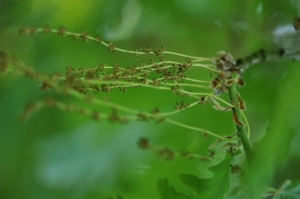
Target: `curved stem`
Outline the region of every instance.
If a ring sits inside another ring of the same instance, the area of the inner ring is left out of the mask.
[[[63,35],[60,34],[61,36],[66,35],[72,36],[74,38],[80,38],[82,37],[86,39],[86,40],[90,40],[101,44],[107,47],[110,47],[111,43],[102,41],[95,37],[93,37],[85,33],[78,33],[67,31],[67,29],[64,29],[63,31]],[[211,61],[211,59],[210,58],[191,56],[179,53],[168,51],[161,51],[162,54],[168,54],[191,59],[198,61]],[[113,50],[122,52],[126,53],[143,55],[148,54],[155,54],[155,52],[151,51],[147,52],[143,52],[130,50],[121,49],[123,48],[114,47],[114,49]],[[61,31],[58,29],[50,29],[50,27],[48,31],[47,29],[47,33],[58,33]],[[35,31],[35,33],[45,33],[45,29],[43,28],[36,28]]]
[[[210,135],[223,140],[234,140],[234,138],[229,138],[223,137],[210,131],[196,127],[190,126],[186,124],[178,122],[168,118],[166,118],[165,121],[172,124],[183,127],[184,128],[192,130],[197,131],[204,134]]]

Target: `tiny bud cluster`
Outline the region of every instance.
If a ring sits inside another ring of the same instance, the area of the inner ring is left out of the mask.
[[[216,66],[218,70],[223,71],[228,71],[233,68],[236,64],[235,61],[233,57],[230,53],[222,51],[219,52],[219,57],[214,60]]]
[[[161,148],[151,145],[150,142],[149,138],[142,137],[138,140],[137,145],[138,147],[143,150],[147,150],[151,151],[158,156],[163,159],[169,161],[179,157],[191,159],[197,159],[203,162],[210,162],[212,158],[213,159],[215,155],[215,151],[209,150],[209,154],[205,156],[189,152],[185,150],[178,152],[173,151],[167,148]]]
[[[219,53],[219,57],[214,59],[214,64],[215,62],[216,67],[220,72],[217,77],[214,78],[211,83],[211,87],[213,90],[215,95],[220,95],[226,92],[228,89],[232,84],[236,84],[240,86],[244,86],[245,84],[241,77],[242,72],[242,68],[238,67],[242,64],[242,60],[240,59],[236,62],[231,54],[227,52],[221,51]],[[263,57],[260,59],[264,59],[264,51],[262,50],[257,53],[256,53],[251,56],[259,56]],[[237,73],[237,79],[235,76]]]

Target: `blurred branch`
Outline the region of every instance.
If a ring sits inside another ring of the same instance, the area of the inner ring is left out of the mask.
[[[271,61],[275,61],[283,59],[289,59],[293,61],[297,61],[300,60],[300,52],[288,52],[282,49],[275,53],[266,53],[265,50],[262,49],[252,54],[251,55],[241,59],[237,59],[236,63],[236,67],[240,68],[241,70],[241,72],[243,72],[251,66],[257,64],[264,62]]]

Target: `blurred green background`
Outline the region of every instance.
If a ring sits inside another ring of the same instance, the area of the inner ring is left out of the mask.
[[[300,9],[300,0],[275,1],[230,0],[226,1],[174,0],[165,1],[153,0],[88,0],[43,1],[37,0],[0,0],[0,48],[16,55],[27,64],[42,72],[51,73],[57,71],[64,73],[67,66],[80,67],[91,67],[100,62],[109,65],[117,63],[124,67],[133,65],[151,58],[146,56],[138,59],[133,55],[116,52],[111,53],[103,46],[50,35],[39,35],[32,37],[21,38],[17,33],[19,28],[26,25],[41,26],[47,24],[56,28],[60,25],[64,25],[71,31],[80,32],[84,28],[91,35],[101,35],[104,39],[112,42],[118,47],[131,50],[141,50],[149,45],[153,50],[164,46],[170,51],[204,57],[214,57],[219,50],[231,52],[235,58],[243,58],[263,48],[267,51],[275,51],[282,48],[291,52],[297,51],[299,47],[299,33],[294,30],[292,24]],[[180,128],[166,123],[160,124],[132,122],[125,126],[112,125],[104,121],[97,123],[83,116],[54,109],[43,109],[24,122],[19,120],[18,116],[27,103],[55,93],[45,93],[40,91],[38,83],[24,77],[0,76],[0,198],[14,198],[43,199],[52,198],[104,198],[120,194],[126,198],[160,198],[156,189],[156,179],[167,177],[179,191],[189,193],[176,176],[183,172],[206,176],[206,172],[202,171],[200,161],[180,159],[165,161],[153,154],[139,150],[135,142],[141,137],[149,137],[154,145],[180,151],[184,149],[207,155],[207,148],[215,139],[206,140],[199,133]],[[284,151],[280,164],[274,165],[273,179],[270,185],[277,186],[286,179],[300,179],[299,116],[299,91],[290,89],[300,63],[283,60],[253,66],[242,75],[247,85],[239,90],[248,108],[246,112],[252,131],[251,140],[256,143],[276,120],[284,131],[262,144],[270,151],[266,160],[280,151]],[[165,111],[173,110],[176,103],[182,101],[171,93],[147,89],[133,89],[123,94],[117,91],[109,94],[109,99],[139,110],[148,111],[158,107]],[[215,111],[210,105],[199,106],[173,117],[178,121],[213,131],[221,135],[229,135],[235,133],[235,128],[231,120],[231,113]],[[204,70],[192,69],[190,76],[199,79],[211,80],[210,74]],[[71,98],[57,96],[57,97],[73,103]],[[184,61],[184,59],[168,57],[168,59]],[[106,93],[100,93],[99,98],[106,97]],[[289,138],[280,142],[280,136]]]

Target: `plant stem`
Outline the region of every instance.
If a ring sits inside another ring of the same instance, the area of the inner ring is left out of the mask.
[[[252,146],[247,135],[248,134],[246,129],[245,122],[242,115],[239,104],[239,98],[238,100],[239,95],[236,88],[236,83],[233,83],[228,89],[230,100],[234,107],[232,107],[233,116],[235,121],[237,130],[237,134],[241,141],[247,158],[249,162],[252,152]]]

